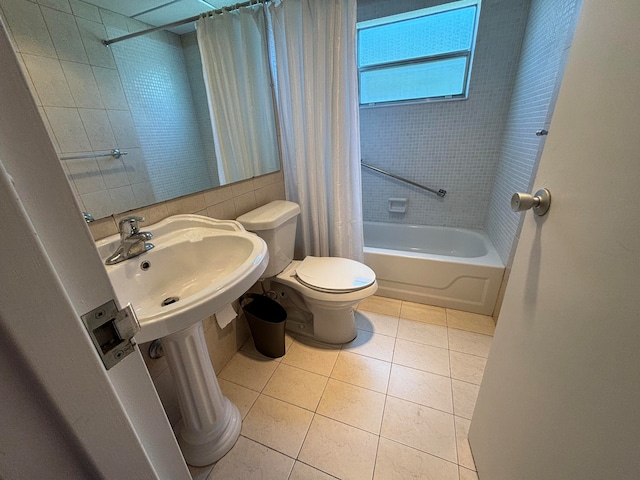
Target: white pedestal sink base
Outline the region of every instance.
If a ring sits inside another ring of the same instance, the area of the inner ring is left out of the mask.
[[[165,354],[176,385],[176,391],[182,416],[177,432],[178,442],[187,463],[193,466],[204,466],[216,462],[232,448],[239,436],[242,424],[241,416],[238,410],[221,392],[207,349],[202,322],[198,323],[161,339]]]

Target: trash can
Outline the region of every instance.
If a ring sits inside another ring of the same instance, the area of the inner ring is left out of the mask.
[[[285,353],[285,322],[287,315],[283,307],[274,300],[266,296],[258,294],[246,294],[239,300],[248,322],[257,351],[268,357],[275,358],[282,357]]]

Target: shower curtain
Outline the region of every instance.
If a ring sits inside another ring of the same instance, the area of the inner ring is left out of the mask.
[[[241,169],[241,161],[256,159],[267,140],[276,141],[275,125],[261,131],[245,113],[245,100],[249,107],[273,108],[271,92],[266,90],[270,64],[274,75],[281,150],[287,199],[299,203],[301,210],[296,242],[296,259],[308,256],[339,256],[362,261],[363,246],[357,75],[356,66],[356,0],[276,0],[267,5],[257,5],[199,20],[197,24],[198,36],[209,93],[219,158],[234,158],[238,165],[224,167],[225,176],[234,168]],[[270,30],[268,38],[264,33],[264,7]],[[245,138],[239,134],[259,131],[261,136]]]
[[[262,5],[255,5],[199,19],[196,26],[212,122],[220,183],[224,184],[253,177],[278,169],[280,161],[278,147],[267,42],[265,13]]]
[[[363,245],[357,74],[356,67],[356,0],[276,0],[268,5],[275,52],[276,92],[287,198],[300,204],[302,212],[298,226],[297,256],[338,256],[359,260],[363,258]]]

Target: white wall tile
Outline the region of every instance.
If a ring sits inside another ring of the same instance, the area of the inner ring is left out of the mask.
[[[110,189],[109,192],[112,202],[113,210],[115,212],[123,212],[137,207],[136,202],[133,191],[131,186],[124,186],[113,189]]]
[[[103,157],[95,159],[102,174],[103,179],[107,188],[111,189],[131,185],[122,159],[127,157],[116,158],[110,156],[108,157]]]
[[[90,151],[91,147],[78,112],[76,108],[44,107],[48,119],[50,123],[56,139],[60,147],[62,153],[75,152]]]
[[[107,190],[102,190],[104,191],[93,192],[82,195],[79,195],[84,206],[84,210],[92,214],[96,218],[106,217],[114,211],[111,202],[111,198]]]
[[[103,25],[83,18],[76,19],[84,47],[91,65],[115,69],[116,66],[111,49],[104,46],[101,42],[107,38],[107,32]]]
[[[55,49],[47,28],[39,6],[37,4],[21,0],[2,0],[0,4],[17,48],[20,52],[51,57],[56,57]]]
[[[69,0],[72,12],[75,16],[87,19],[92,21],[101,23],[101,19],[98,8],[94,6],[79,0]]]
[[[75,19],[73,15],[46,7],[42,7],[42,11],[58,57],[59,59],[85,63],[89,62],[85,51]]]
[[[126,148],[127,155],[122,157],[125,167],[127,175],[131,184],[146,182],[149,182],[149,177],[146,166],[145,156],[141,148]]]
[[[118,148],[124,148],[139,147],[140,143],[138,138],[133,120],[129,111],[121,110],[108,110],[107,112]]]
[[[97,109],[79,109],[79,113],[86,131],[92,150],[110,150],[116,148],[116,143],[106,111]]]
[[[68,13],[72,13],[71,6],[70,8],[69,0],[37,0],[38,4]]]
[[[106,190],[106,185],[102,177],[102,173],[97,164],[96,159],[88,159],[80,159],[66,160],[66,165],[79,194],[82,195]]]
[[[104,104],[107,109],[121,109],[125,110],[129,108],[129,106],[122,87],[118,70],[103,67],[93,66],[92,68],[97,82],[98,88],[102,97]]]
[[[133,194],[137,204],[141,206],[155,204],[156,200],[151,183],[147,181],[148,182],[137,183],[132,185]]]
[[[68,84],[68,86],[76,106],[82,108],[104,108],[104,106],[90,65],[75,62],[61,61],[60,63]]]
[[[68,85],[67,81],[60,63],[57,59],[38,56],[27,54],[23,54],[23,59],[40,101],[43,106],[75,107],[75,103]]]
[[[496,0],[483,3],[479,27],[468,99],[463,101],[434,102],[399,106],[360,108],[361,153],[363,161],[432,188],[448,190],[446,196],[442,198],[362,168],[364,220],[383,221],[480,229],[484,227],[505,118],[509,103],[509,95],[515,75],[524,27],[528,0]],[[378,2],[366,2],[358,8],[358,19],[363,20],[443,3],[437,0],[397,0]],[[409,206],[406,214],[388,213],[388,199],[394,197],[409,198]]]
[[[487,231],[503,261],[506,265],[523,216],[510,210],[510,196],[516,192],[529,192],[533,174],[544,144],[544,137],[535,137],[535,131],[546,126],[549,119],[562,75],[563,66],[566,55],[565,47],[572,37],[577,6],[577,0],[533,0],[530,7],[527,28],[507,119],[507,126],[502,140],[500,154],[487,222]]]

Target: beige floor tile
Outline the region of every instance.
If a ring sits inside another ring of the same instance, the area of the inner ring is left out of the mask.
[[[242,435],[247,437],[291,457],[296,458],[299,452],[313,417],[312,412],[261,394],[242,423]]]
[[[373,296],[364,300],[358,304],[357,309],[359,312],[364,310],[383,314],[398,317],[400,313],[402,301],[395,299],[377,296]]]
[[[359,330],[357,336],[353,341],[343,345],[343,350],[390,362],[393,357],[393,351],[396,338],[365,331]]]
[[[452,385],[454,409],[455,415],[468,419],[471,419],[473,414],[477,397],[479,390],[479,386],[472,384],[456,380],[452,380]]]
[[[459,467],[459,476],[460,480],[479,480],[477,472],[467,469],[463,467]]]
[[[388,392],[388,395],[396,397],[449,413],[453,413],[453,403],[451,381],[448,377],[446,377],[394,364],[392,368]]]
[[[398,327],[397,338],[408,340],[415,342],[442,348],[448,348],[448,341],[447,328],[444,326],[430,324],[412,320],[400,319]]]
[[[264,357],[256,357],[243,352],[237,352],[234,356],[220,373],[218,377],[231,382],[259,392],[262,390],[277,367],[278,362]]]
[[[229,480],[233,479],[252,480],[278,480],[287,479],[293,467],[294,460],[278,452],[244,437],[240,436],[233,448],[215,465],[213,471],[207,480]]]
[[[468,440],[468,432],[471,421],[460,417],[454,417],[455,422],[456,438],[458,457],[458,464],[464,467],[472,470],[476,470],[475,465]]]
[[[396,336],[398,325],[398,317],[374,312],[366,311],[355,311],[355,321],[357,329],[381,334],[394,337]]]
[[[437,325],[446,326],[446,312],[445,308],[404,301],[403,300],[401,308],[400,317],[406,319],[424,322]]]
[[[299,460],[318,469],[344,480],[371,480],[373,473],[378,441],[378,436],[319,415],[315,415],[299,456]]]
[[[381,432],[381,436],[409,446],[452,462],[457,463],[455,432],[453,415],[403,400],[388,396],[386,402]]]
[[[486,358],[453,351],[450,351],[451,377],[456,379],[475,384],[480,385],[483,375],[486,363]]]
[[[495,323],[492,317],[458,310],[446,309],[447,319],[447,324],[450,328],[454,328],[493,336],[495,329]]]
[[[284,364],[280,364],[265,387],[262,393],[314,412],[317,407],[328,380],[327,377]]]
[[[187,465],[189,471],[193,480],[208,480],[209,476],[213,469],[213,465],[209,465],[204,467],[196,467],[189,465]]]
[[[449,348],[450,350],[483,357],[487,359],[490,349],[492,337],[485,335],[449,328],[448,330]]]
[[[458,467],[453,463],[415,449],[384,438],[380,438],[375,469],[374,480],[418,479],[423,480],[458,480]]]
[[[397,338],[395,346],[393,358],[393,363],[449,377],[450,376],[449,351],[446,349],[425,345]]]
[[[325,376],[329,376],[335,363],[341,347],[332,346],[303,338],[298,338],[293,343],[285,355],[282,359],[282,363],[293,366]]]
[[[252,406],[260,394],[255,391],[230,382],[221,378],[217,380],[224,396],[228,398],[239,410],[243,419],[244,419]]]
[[[388,385],[391,363],[357,354],[341,351],[331,374],[331,378],[379,392],[386,393]]]
[[[251,354],[255,356],[266,358],[270,358],[263,355],[256,349],[253,337],[249,337],[249,338],[242,346],[240,350],[247,353]],[[289,349],[295,339],[289,335],[285,335],[285,353]],[[282,357],[272,359],[280,363]]]
[[[317,411],[318,414],[379,435],[386,395],[332,379],[330,379],[320,401]]]
[[[296,461],[294,467],[288,480],[334,480],[336,477],[331,476],[304,463]]]

